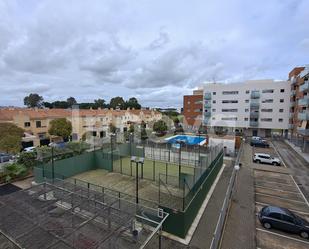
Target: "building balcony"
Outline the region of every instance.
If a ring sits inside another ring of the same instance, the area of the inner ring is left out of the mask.
[[[307,67],[299,74],[300,76],[300,78],[302,78],[306,76],[308,76],[309,78],[309,67]]]
[[[309,136],[309,129],[305,129],[305,128],[298,127],[297,129],[297,133],[303,136]]]
[[[204,107],[207,108],[211,108],[211,103],[209,102],[205,102]]]
[[[211,116],[211,112],[204,112],[204,117],[210,117]]]
[[[260,92],[258,91],[252,91],[250,96],[252,100],[253,99],[259,99],[260,97]]]
[[[259,116],[259,112],[250,112],[250,118],[258,118]]]
[[[258,121],[254,121],[250,120],[250,126],[253,127],[257,127],[258,125]]]
[[[290,95],[291,97],[295,96],[296,92],[296,90],[291,90],[291,94]]]
[[[300,85],[299,90],[301,92],[308,92],[309,90],[309,80],[307,80],[303,83],[305,84]]]
[[[210,92],[206,92],[204,96],[204,99],[207,100],[211,100],[211,93]]]
[[[294,125],[293,124],[289,124],[288,127],[288,129],[293,129],[294,127]]]
[[[308,96],[304,96],[304,98],[298,100],[298,105],[301,106],[308,106],[309,104],[309,97]]]
[[[260,104],[259,101],[254,100],[256,101],[252,100],[251,100],[250,104],[250,108],[259,108]]]
[[[309,111],[305,112],[298,113],[298,120],[309,120]]]
[[[294,117],[294,113],[292,112],[289,113],[289,118],[293,118]]]

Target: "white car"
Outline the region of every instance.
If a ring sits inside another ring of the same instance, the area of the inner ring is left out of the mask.
[[[254,162],[256,163],[260,163],[271,164],[277,166],[281,165],[281,162],[279,158],[272,157],[271,155],[262,153],[255,153],[253,159]]]
[[[35,151],[35,147],[27,147],[26,149],[25,147],[23,151],[26,152],[34,152]]]

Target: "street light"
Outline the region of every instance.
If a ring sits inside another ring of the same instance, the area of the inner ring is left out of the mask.
[[[132,156],[131,158],[131,162],[135,162],[136,164],[136,204],[140,203],[139,202],[138,187],[138,165],[141,164],[142,174],[142,179],[143,177],[143,169],[144,159],[145,158],[141,157],[139,159],[135,156]]]
[[[115,133],[111,133],[110,135],[111,139],[110,141],[111,149],[111,169],[113,172],[113,140],[116,136],[116,134]]]

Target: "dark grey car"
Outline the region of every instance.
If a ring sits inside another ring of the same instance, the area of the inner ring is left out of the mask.
[[[258,217],[262,225],[267,229],[274,228],[288,232],[298,234],[303,238],[308,239],[309,237],[309,222],[302,218],[296,215],[289,210],[284,208],[273,206],[266,206],[259,212]]]
[[[12,155],[4,153],[1,153],[0,151],[0,163],[7,162],[12,159]]]

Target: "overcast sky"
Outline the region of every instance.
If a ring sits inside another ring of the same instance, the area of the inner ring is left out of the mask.
[[[293,67],[309,63],[309,0],[303,0],[170,0],[79,0],[0,0],[0,105],[23,105],[23,97],[32,92],[40,93],[48,102],[73,96],[79,101],[92,101],[97,98],[103,98],[109,101],[111,97],[120,95],[127,99],[135,95],[144,106],[170,107],[182,105],[182,95],[191,93],[192,89],[206,81],[234,82],[243,80],[264,78],[287,79],[288,73]]]

